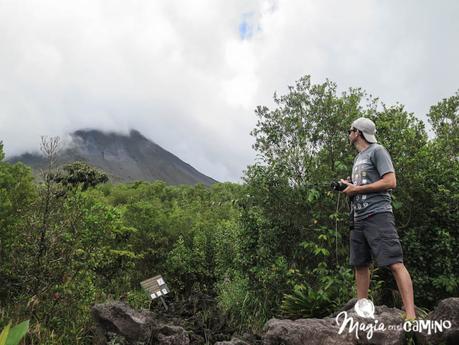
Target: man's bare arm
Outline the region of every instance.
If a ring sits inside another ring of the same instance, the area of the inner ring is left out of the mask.
[[[357,186],[357,192],[360,193],[367,193],[385,191],[389,189],[395,189],[396,187],[396,178],[395,173],[391,172],[386,174],[381,178],[381,179],[373,183],[366,185]]]
[[[396,178],[395,173],[391,172],[385,174],[381,179],[373,183],[365,185],[356,186],[344,180],[340,180],[349,186],[342,192],[349,196],[352,196],[356,194],[362,194],[376,192],[385,191],[389,189],[396,189]]]

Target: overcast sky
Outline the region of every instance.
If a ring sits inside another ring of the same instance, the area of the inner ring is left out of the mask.
[[[314,82],[323,82],[326,77],[336,82],[340,88],[361,87],[388,104],[401,103],[423,120],[431,105],[454,94],[459,87],[459,1],[383,0],[337,1],[301,1],[133,0],[72,0],[0,0],[0,136],[8,156],[39,148],[40,135],[61,135],[82,128],[94,128],[127,133],[132,127],[204,173],[220,181],[239,181],[242,171],[254,161],[253,139],[249,134],[256,124],[254,109],[258,104],[271,106],[274,90],[282,93],[304,74],[311,74]]]

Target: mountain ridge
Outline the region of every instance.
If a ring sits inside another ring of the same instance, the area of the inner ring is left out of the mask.
[[[112,182],[124,182],[161,180],[167,183],[175,185],[180,184],[196,184],[201,183],[208,186],[218,181],[202,173],[172,153],[164,149],[153,141],[148,139],[139,130],[131,129],[128,135],[113,132],[105,132],[99,129],[87,128],[77,130],[70,134],[71,142],[61,149],[57,157],[57,165],[59,166],[76,161],[83,161],[106,172]],[[46,159],[41,154],[25,152],[26,153],[6,159],[11,163],[20,162],[30,166],[35,173],[46,166]]]

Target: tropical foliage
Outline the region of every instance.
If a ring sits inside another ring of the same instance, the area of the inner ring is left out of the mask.
[[[90,344],[92,335],[91,304],[112,299],[123,299],[138,307],[149,307],[148,297],[140,289],[140,281],[158,274],[164,277],[172,291],[168,299],[184,303],[194,296],[205,296],[214,303],[203,303],[195,307],[205,326],[215,312],[225,316],[227,323],[239,331],[259,329],[271,317],[320,317],[328,314],[354,296],[353,273],[348,264],[349,236],[347,199],[329,188],[330,181],[348,176],[355,152],[348,142],[346,130],[355,118],[365,116],[375,120],[378,138],[391,154],[397,173],[397,188],[393,195],[393,206],[408,268],[413,278],[416,305],[431,309],[439,299],[459,295],[459,258],[456,254],[459,243],[458,223],[459,187],[458,121],[459,93],[432,106],[428,115],[433,133],[429,138],[424,123],[399,104],[387,106],[358,88],[339,93],[336,84],[328,80],[321,84],[312,84],[310,76],[304,76],[282,96],[274,95],[274,108],[260,106],[255,110],[259,121],[253,131],[257,160],[245,170],[242,183],[218,183],[211,186],[173,186],[160,182],[139,182],[127,184],[107,184],[107,175],[83,163],[75,163],[59,169],[54,164],[59,142],[52,138],[43,140],[42,149],[49,163],[41,179],[35,182],[29,167],[6,162],[0,144],[0,327],[8,327],[9,322],[30,319],[30,329],[25,342],[47,344]],[[372,275],[371,297],[378,303],[400,306],[395,283],[389,270],[373,268]]]

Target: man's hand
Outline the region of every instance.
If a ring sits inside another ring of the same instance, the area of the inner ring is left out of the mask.
[[[358,186],[356,186],[346,180],[342,179],[341,178],[340,182],[347,185],[348,187],[341,192],[345,193],[348,197],[351,197],[358,193]]]

